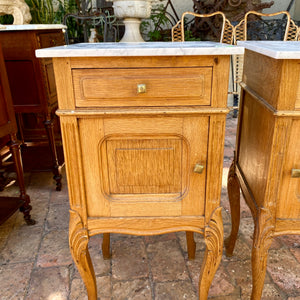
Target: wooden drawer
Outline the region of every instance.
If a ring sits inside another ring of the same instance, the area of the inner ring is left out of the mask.
[[[194,105],[209,106],[211,102],[212,74],[212,67],[185,67],[183,68],[137,68],[127,69],[123,68],[117,69],[73,69],[72,72],[76,107],[99,107],[122,106],[159,106]],[[138,85],[145,85],[146,91],[142,93],[138,93]]]
[[[53,33],[46,33],[40,34],[38,35],[40,43],[40,47],[43,48],[58,46],[64,45],[65,44],[64,35],[62,31],[61,32]]]

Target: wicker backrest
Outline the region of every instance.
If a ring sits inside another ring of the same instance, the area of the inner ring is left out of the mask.
[[[292,41],[297,39],[297,27],[291,18],[290,14],[286,11],[282,11],[274,13],[268,14],[262,13],[255,11],[250,11],[246,13],[244,18],[234,27],[234,44],[237,44],[238,41],[243,41],[247,40],[247,27],[249,16],[249,15],[253,15],[265,17],[271,17],[281,15],[285,15],[286,17],[287,24],[286,25],[285,32],[283,40],[286,41]]]
[[[184,32],[184,21],[186,16],[189,15],[200,18],[209,18],[217,15],[221,16],[223,20],[222,24],[222,28],[220,37],[220,41],[221,43],[232,44],[233,42],[233,38],[234,28],[226,17],[224,13],[223,13],[219,11],[209,14],[199,14],[192,12],[186,12],[182,14],[181,20],[178,21],[176,25],[172,27],[172,41],[175,42],[181,42],[185,41]]]

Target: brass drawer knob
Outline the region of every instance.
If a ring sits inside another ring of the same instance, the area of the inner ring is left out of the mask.
[[[204,165],[200,163],[196,163],[194,167],[194,170],[193,170],[195,173],[202,174],[204,169]]]
[[[137,87],[137,93],[139,94],[143,93],[146,93],[146,84],[138,84]]]
[[[300,169],[292,169],[291,176],[293,178],[300,178]]]

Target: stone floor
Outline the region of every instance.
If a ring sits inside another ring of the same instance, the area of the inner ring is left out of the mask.
[[[55,191],[51,173],[26,173],[25,177],[33,208],[32,216],[38,223],[33,226],[26,226],[21,213],[16,213],[0,227],[0,300],[33,299],[52,300],[73,299],[87,299],[86,292],[80,277],[72,261],[68,245],[68,193],[64,176],[62,192]],[[144,237],[113,235],[111,243],[112,259],[104,261],[101,255],[101,235],[91,238],[89,247],[96,273],[100,299],[197,299],[197,283],[205,246],[201,235],[196,235],[197,246],[196,259],[188,262],[184,232],[158,236]],[[253,222],[248,208],[242,204],[240,233],[234,256],[228,259],[224,254],[210,290],[209,299],[227,300],[232,299],[249,299],[251,290],[251,275],[250,256],[253,228]],[[279,299],[300,300],[300,236],[285,236],[275,240],[269,252],[268,267],[262,299]],[[230,224],[229,206],[226,191],[226,177],[232,157],[235,141],[235,131],[237,120],[229,116],[227,120],[226,145],[224,163],[224,177],[222,197],[225,236],[229,236]],[[17,187],[12,186],[0,194],[14,195],[18,193]]]

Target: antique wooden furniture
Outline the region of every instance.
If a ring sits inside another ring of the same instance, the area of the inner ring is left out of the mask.
[[[238,43],[246,48],[243,80],[241,84],[242,90],[240,107],[235,157],[229,172],[228,183],[228,189],[232,218],[232,233],[225,243],[228,256],[232,255],[239,228],[240,214],[240,188],[252,213],[255,225],[252,250],[252,265],[253,287],[251,299],[255,300],[260,299],[263,287],[266,268],[268,250],[271,244],[273,237],[288,234],[300,234],[300,42],[274,42],[268,41],[254,42],[249,41]]]
[[[210,42],[178,43],[166,43],[116,44],[81,44],[37,50],[37,57],[53,57],[58,96],[60,116],[70,200],[70,220],[69,241],[73,258],[85,283],[90,299],[97,299],[95,277],[87,246],[90,236],[104,233],[103,255],[109,256],[109,233],[149,235],[178,231],[188,231],[187,237],[189,249],[194,247],[191,231],[204,234],[207,247],[200,278],[200,298],[206,300],[210,285],[222,255],[223,235],[220,200],[225,122],[227,110],[227,93],[230,53],[243,53],[243,49]]]
[[[176,25],[172,27],[172,41],[174,42],[185,41],[185,23],[184,23],[186,16],[191,15],[189,16],[193,16],[196,18],[201,18],[209,21],[205,21],[210,23],[209,18],[211,18],[217,16],[221,17],[222,21],[222,23],[220,35],[220,41],[221,43],[232,44],[233,42],[233,36],[234,28],[226,17],[224,13],[223,13],[219,11],[209,14],[198,14],[191,12],[186,12],[182,14],[181,20],[178,21]],[[215,32],[218,29],[214,28]]]
[[[291,18],[290,14],[286,11],[282,11],[270,14],[262,13],[255,11],[250,11],[245,14],[245,16],[234,28],[234,42],[235,46],[239,41],[247,41],[249,36],[248,31],[249,30],[248,25],[249,20],[252,17],[256,17],[273,18],[278,16],[285,17],[286,22],[285,29],[283,36],[281,40],[286,41],[297,41],[297,27],[294,22]],[[238,85],[242,81],[243,67],[243,55],[236,55],[238,56],[233,56],[234,60],[233,64],[234,66],[234,73],[235,81]],[[264,38],[265,40],[269,40],[267,32]],[[236,89],[235,94],[240,94]],[[258,35],[260,33],[255,33]]]
[[[55,141],[53,120],[57,106],[57,97],[52,63],[51,59],[38,60],[35,56],[34,50],[64,44],[64,34],[62,30],[66,26],[58,25],[5,25],[0,31],[0,36],[13,102],[15,112],[17,116],[20,138],[24,144],[29,144],[29,142],[46,141],[49,145],[51,151],[52,161],[52,167],[57,190],[61,190],[61,179],[60,166],[58,162]],[[58,133],[60,129],[55,129]]]
[[[24,181],[21,157],[20,152],[20,144],[17,140],[16,136],[17,130],[17,126],[13,108],[9,85],[2,52],[0,45],[0,138],[8,140],[9,145],[13,160],[20,190],[20,197],[0,197],[0,225],[6,220],[19,208],[23,212],[25,221],[29,225],[35,224],[35,221],[31,219],[30,212],[31,208],[30,204],[30,197],[26,193]]]

